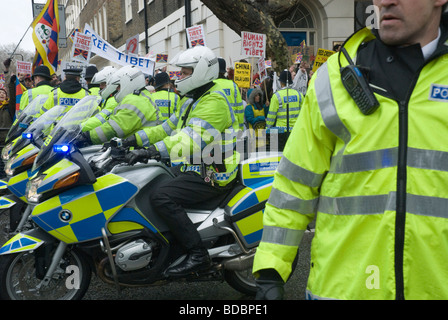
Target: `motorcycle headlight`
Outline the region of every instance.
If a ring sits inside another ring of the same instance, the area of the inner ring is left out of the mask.
[[[14,169],[11,168],[14,162],[17,157],[17,155],[15,155],[9,159],[6,164],[4,169],[5,173],[9,176],[13,176],[14,174]]]
[[[38,189],[42,183],[45,176],[43,175],[42,175],[30,180],[27,184],[26,191],[26,197],[29,202],[38,202],[42,195],[37,192]]]
[[[16,155],[9,159],[5,166],[4,170],[8,177],[9,176],[10,177],[14,175],[15,174],[15,170],[22,167],[32,165],[34,161],[37,156],[37,153],[22,161],[22,162],[19,167],[12,168],[18,156]]]
[[[10,152],[13,147],[13,142],[12,142],[8,144],[3,148],[1,156],[3,161],[8,161],[10,157]]]

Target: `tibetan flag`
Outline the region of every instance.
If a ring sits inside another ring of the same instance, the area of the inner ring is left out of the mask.
[[[16,116],[17,116],[20,110],[20,103],[23,93],[25,93],[27,91],[26,87],[21,84],[17,76],[16,78],[16,113],[15,111]]]
[[[161,63],[167,63],[168,59],[168,55],[166,54],[157,54],[156,57],[156,62]]]
[[[198,45],[204,46],[204,39],[202,38],[201,39],[195,40],[194,39],[191,43],[191,46],[194,47]]]
[[[305,40],[303,40],[300,45],[301,50],[304,51],[302,50],[306,47],[306,43]]]
[[[181,73],[180,71],[168,71],[168,72],[170,79],[171,80],[175,80],[180,79]]]
[[[33,41],[36,47],[36,53],[33,64],[33,71],[39,64],[44,64],[49,68],[51,73],[57,72],[58,60],[59,21],[58,4],[58,0],[48,0],[41,12],[32,23],[33,31]]]
[[[257,78],[255,79],[253,84],[256,86],[261,86],[261,82],[259,78]]]
[[[88,57],[89,51],[84,50],[76,48],[74,50],[74,57],[81,56],[86,60],[88,60]]]

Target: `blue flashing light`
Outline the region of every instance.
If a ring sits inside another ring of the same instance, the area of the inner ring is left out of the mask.
[[[67,153],[70,149],[71,148],[67,145],[54,145],[53,148],[54,152],[59,153]]]
[[[31,133],[23,133],[22,136],[22,138],[30,140],[33,138],[33,134]]]

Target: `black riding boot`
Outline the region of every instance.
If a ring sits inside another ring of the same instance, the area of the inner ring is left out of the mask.
[[[208,269],[211,265],[211,261],[207,249],[200,247],[202,248],[195,248],[189,250],[187,255],[183,261],[179,264],[168,268],[165,272],[165,276],[177,277],[181,277],[189,275],[196,272]]]

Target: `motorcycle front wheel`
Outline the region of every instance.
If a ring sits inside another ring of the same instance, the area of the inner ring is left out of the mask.
[[[36,277],[36,267],[35,254],[31,252],[23,252],[15,254],[0,256],[0,298],[4,300],[78,300],[82,298],[86,292],[89,286],[91,277],[91,270],[89,265],[84,257],[76,251],[67,251],[61,260],[48,285],[39,287],[42,280]]]

